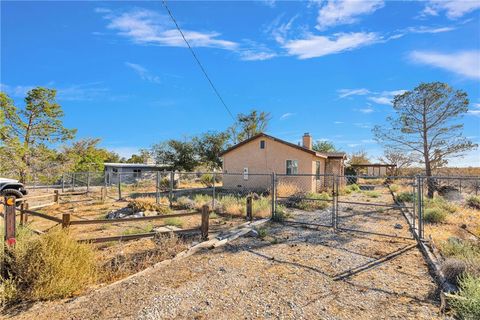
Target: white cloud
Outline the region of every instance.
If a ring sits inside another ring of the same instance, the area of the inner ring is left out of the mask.
[[[367,1],[349,0],[339,0],[337,1],[329,0],[320,7],[317,19],[317,29],[321,30],[338,25],[346,24],[350,24],[358,21],[358,16],[366,14],[370,14],[383,7],[384,5],[384,1],[374,0]]]
[[[288,113],[284,113],[280,118],[280,120],[285,120],[289,118],[295,114],[293,113],[286,112]]]
[[[357,33],[338,33],[333,35],[333,37],[321,36],[310,34],[305,39],[292,40],[286,41],[284,45],[283,45],[290,55],[298,56],[299,59],[305,59],[324,56],[326,55],[338,53],[351,50],[378,42],[382,39],[375,33],[355,32]]]
[[[424,10],[423,11],[423,15],[433,15],[435,16],[439,14],[439,12],[445,11],[448,18],[452,19],[456,19],[461,17],[468,13],[472,12],[480,8],[480,1],[476,0],[432,0],[428,1]]]
[[[133,63],[129,62],[125,62],[125,65],[134,71],[139,75],[142,80],[144,80],[155,83],[160,83],[161,81],[159,77],[151,74],[150,73],[146,68],[138,64]]]
[[[144,9],[137,9],[119,14],[120,15],[109,13],[103,17],[110,22],[106,27],[119,33],[118,34],[130,39],[135,43],[179,47],[185,47],[186,45],[177,29],[173,28],[171,23],[166,16],[161,15],[153,11]],[[216,32],[201,32],[184,29],[183,32],[192,47],[211,47],[229,50],[235,50],[239,45],[235,42],[219,39],[220,33]]]
[[[74,84],[66,86],[55,86],[57,91],[57,99],[61,101],[90,101],[105,96],[109,91],[108,89],[102,86],[100,82],[92,82],[94,83],[78,84]],[[38,85],[22,85],[12,86],[5,84],[0,84],[0,90],[6,92],[9,96],[17,98],[24,98],[28,92]],[[39,85],[37,86],[49,87],[54,86],[50,83],[48,84]]]
[[[349,96],[356,95],[365,95],[370,93],[369,89],[361,88],[359,89],[341,89],[337,90],[338,93],[340,98],[345,98]]]
[[[372,125],[371,127],[371,124],[367,123],[354,123],[354,126],[365,129],[371,129]]]
[[[428,51],[414,51],[409,54],[410,59],[415,62],[429,65],[449,71],[473,79],[480,79],[480,50],[474,50],[470,51],[461,51],[453,53],[443,53]]]
[[[473,103],[472,105],[474,109],[475,110],[468,110],[468,114],[475,116],[476,116],[480,117],[480,103]]]
[[[374,93],[377,95],[368,97],[368,101],[369,100],[378,104],[391,105],[393,100],[394,96],[399,95],[400,95],[406,92],[408,90],[395,90],[391,91],[383,91],[380,93]]]
[[[439,33],[448,32],[452,31],[456,29],[455,27],[436,27],[422,26],[419,26],[415,27],[410,27],[405,30],[412,33],[417,33],[422,34],[426,33],[433,34]]]
[[[362,113],[369,114],[367,113],[371,113],[375,111],[374,109],[370,107],[366,107],[366,108],[359,109],[358,111]]]
[[[334,124],[342,124],[345,122],[339,121],[334,121]]]
[[[352,148],[360,146],[362,144],[354,143],[349,143],[351,144],[347,144],[347,146]]]

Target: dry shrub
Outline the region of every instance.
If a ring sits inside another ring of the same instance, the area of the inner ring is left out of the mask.
[[[222,208],[222,212],[230,215],[243,216],[246,214],[246,202],[245,198],[238,198],[234,196],[228,195],[221,198],[220,201]]]
[[[476,243],[466,240],[461,240],[457,238],[449,238],[448,241],[443,242],[440,247],[441,253],[445,256],[450,258],[454,258],[463,261],[466,265],[466,272],[480,278],[480,246]]]
[[[303,197],[308,198],[302,200],[296,205],[299,209],[307,211],[311,211],[320,210],[326,209],[329,205],[329,200],[330,202],[331,198],[327,193],[315,193],[309,192],[311,193],[308,193]]]
[[[156,203],[156,199],[152,198],[147,198],[138,198],[129,200],[128,207],[132,209],[134,212],[155,211],[160,214],[166,214],[171,212],[168,199],[164,197],[161,197],[159,203]]]
[[[6,260],[12,271],[6,281],[2,283],[3,303],[13,302],[23,300],[45,300],[69,297],[79,292],[95,281],[96,277],[95,253],[89,244],[81,244],[69,236],[65,230],[56,230],[46,234],[40,235],[25,234],[18,237],[16,247],[8,249]]]
[[[389,187],[392,192],[398,192],[400,190],[400,186],[396,184],[390,184]]]
[[[285,182],[281,182],[276,186],[277,196],[282,197],[289,197],[297,194],[301,192],[301,191],[297,184],[289,183]]]
[[[447,212],[441,208],[433,207],[435,208],[429,208],[424,211],[424,215],[423,217],[425,222],[430,223],[440,223],[445,221],[447,216]]]
[[[124,253],[123,247],[120,247],[121,251],[106,263],[101,266],[101,282],[112,282],[143,270],[159,262],[175,257],[178,253],[187,249],[187,244],[173,233],[168,234],[160,234],[154,238],[155,247],[141,252],[137,252],[129,254]]]
[[[271,216],[272,207],[271,198],[265,197],[259,197],[258,199],[254,199],[252,205],[252,213],[254,217],[258,217],[265,218]]]
[[[451,282],[452,283],[457,284],[459,279],[462,274],[466,271],[467,267],[465,262],[458,259],[452,258],[447,258],[446,260],[442,262],[441,266],[441,270],[445,276],[447,280]]]
[[[468,198],[466,202],[467,206],[474,209],[480,210],[480,196],[472,196]]]

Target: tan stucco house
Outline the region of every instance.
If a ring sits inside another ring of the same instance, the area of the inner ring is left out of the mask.
[[[264,133],[260,133],[231,147],[222,153],[223,163],[223,172],[226,173],[223,178],[223,187],[228,188],[268,188],[271,184],[271,178],[267,176],[256,175],[276,173],[284,180],[290,179],[290,183],[294,184],[303,191],[309,191],[318,192],[327,182],[322,175],[332,173],[339,175],[344,175],[345,153],[325,153],[312,150],[312,137],[306,132],[302,138],[302,145],[297,145],[274,137]],[[309,176],[300,177],[296,174]],[[287,175],[292,177],[288,179]],[[232,174],[240,174],[236,176]]]

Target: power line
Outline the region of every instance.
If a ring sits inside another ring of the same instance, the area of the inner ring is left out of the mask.
[[[180,34],[187,45],[190,51],[198,65],[208,81],[213,90],[219,99],[226,110],[235,122],[235,118],[217,89],[208,75],[205,68],[203,66],[193,49],[190,45],[183,33],[176,20],[169,8],[168,8],[166,0],[162,0],[162,2]]]

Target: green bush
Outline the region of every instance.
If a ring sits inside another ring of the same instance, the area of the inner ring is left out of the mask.
[[[389,187],[392,192],[398,192],[398,191],[400,188],[400,186],[396,184],[390,184]]]
[[[281,222],[285,221],[288,217],[288,213],[286,207],[282,205],[277,205],[275,214],[273,218],[273,221],[277,222]]]
[[[447,212],[444,210],[440,208],[429,208],[424,211],[424,221],[428,223],[439,223],[445,221],[445,220],[447,216]]]
[[[96,280],[96,261],[93,249],[90,245],[79,243],[68,235],[67,231],[57,230],[41,235],[25,234],[17,237],[17,243],[15,247],[9,249],[8,262],[15,272],[2,282],[0,290],[4,292],[1,298],[3,304],[23,300],[45,300],[69,297],[84,289]]]
[[[472,196],[468,198],[466,202],[467,206],[468,206],[474,209],[480,210],[480,196]]]
[[[456,315],[461,319],[470,320],[475,320],[480,319],[480,278],[466,274],[461,277],[459,284],[459,290],[456,295],[449,299],[451,305],[455,311]]]
[[[457,207],[454,204],[447,201],[444,198],[440,197],[435,197],[432,199],[425,198],[425,207],[428,208],[438,208],[448,212],[449,213],[453,213],[457,211]]]
[[[346,191],[351,193],[352,192],[359,192],[361,190],[358,184],[352,184],[345,187],[345,189]]]
[[[379,198],[381,194],[379,192],[373,191],[364,191],[364,194],[369,197],[372,198]]]
[[[298,208],[302,210],[309,211],[322,210],[328,207],[329,205],[328,201],[331,200],[330,196],[326,193],[315,193],[309,192],[311,193],[307,193],[304,197],[307,198],[300,201],[297,205]]]
[[[404,202],[414,202],[416,198],[415,194],[411,192],[400,192],[396,197],[397,201]]]
[[[174,226],[180,228],[183,226],[183,222],[182,219],[178,218],[168,218],[164,220],[165,225]]]
[[[134,212],[155,211],[160,214],[166,214],[171,212],[171,208],[169,207],[167,198],[161,198],[159,203],[157,204],[155,198],[139,198],[131,200],[128,204],[128,207],[132,209]]]

